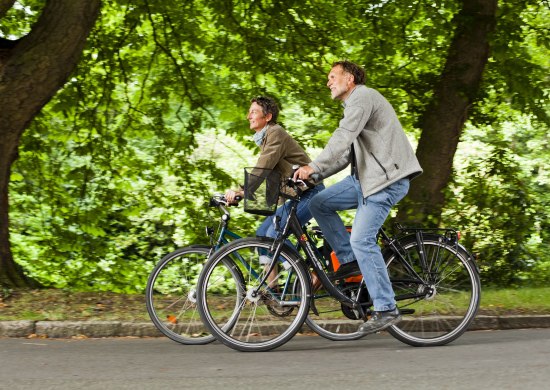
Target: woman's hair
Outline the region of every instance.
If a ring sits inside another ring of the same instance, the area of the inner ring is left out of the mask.
[[[364,69],[358,65],[346,60],[338,61],[333,63],[332,67],[339,66],[343,68],[344,72],[350,73],[354,78],[354,82],[356,85],[365,84],[365,78],[366,78]]]
[[[279,108],[277,104],[274,99],[269,97],[263,96],[257,96],[252,99],[250,103],[256,103],[262,107],[262,111],[264,115],[272,114],[272,119],[267,123],[276,124],[279,112]]]

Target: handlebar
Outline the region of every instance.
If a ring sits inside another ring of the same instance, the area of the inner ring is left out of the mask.
[[[287,181],[287,185],[297,190],[305,191],[307,189],[305,188],[310,189],[315,187],[315,184],[314,184],[307,180],[298,179],[296,180],[293,179],[295,172],[301,167],[298,165],[293,165],[292,168],[292,177],[288,178]],[[315,182],[319,181],[320,175],[316,173],[313,174],[309,177]]]
[[[237,203],[229,203],[223,194],[214,194],[210,199],[209,206],[212,207],[216,207],[225,206],[229,207],[233,205],[237,205]],[[240,196],[236,196],[235,198],[238,202],[244,198]]]

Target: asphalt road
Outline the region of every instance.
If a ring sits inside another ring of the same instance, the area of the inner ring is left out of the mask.
[[[355,342],[332,342],[316,336],[298,336],[279,349],[263,353],[244,353],[235,351],[217,343],[204,346],[184,346],[164,338],[55,339],[24,339],[8,338],[0,339],[0,389],[200,389],[360,389],[493,389],[546,389],[550,381],[550,329],[527,329],[523,330],[482,331],[468,332],[450,345],[430,348],[416,348],[405,345],[386,334],[373,335]]]

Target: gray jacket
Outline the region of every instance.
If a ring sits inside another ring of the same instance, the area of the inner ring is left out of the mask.
[[[343,170],[351,161],[351,145],[353,144],[356,156],[358,176],[364,198],[373,194],[401,179],[407,177],[411,179],[421,174],[422,170],[406,135],[391,104],[377,91],[364,85],[357,85],[344,102],[344,116],[323,150],[317,158],[309,164],[323,179]]]

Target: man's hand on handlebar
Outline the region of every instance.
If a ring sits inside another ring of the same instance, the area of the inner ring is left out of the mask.
[[[314,169],[307,165],[299,168],[298,168],[294,174],[293,179],[295,182],[297,179],[301,179],[305,181],[309,179],[310,179],[310,175],[314,173]]]

